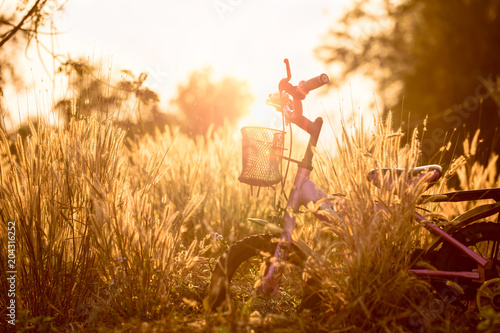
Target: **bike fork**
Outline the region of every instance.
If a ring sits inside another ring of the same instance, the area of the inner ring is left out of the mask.
[[[291,212],[292,211],[296,212],[303,203],[305,205],[310,202],[316,202],[328,196],[309,178],[311,171],[304,168],[299,168],[287,205],[288,210],[284,218],[284,230],[277,245],[274,255],[271,259],[269,269],[262,284],[262,291],[267,294],[273,294],[277,292],[280,284],[284,268],[290,249],[292,242],[292,233],[295,226],[295,218]],[[326,202],[317,211],[313,212],[320,219],[326,218],[318,213],[322,208],[332,210],[332,203]]]
[[[291,244],[291,229],[288,233],[285,227],[285,230],[282,235],[278,243],[270,264],[269,269],[266,275],[262,285],[262,291],[266,294],[274,294],[278,292],[278,288],[280,284],[283,271],[289,252]],[[287,217],[291,218],[287,213]]]
[[[289,244],[286,242],[280,241],[277,247],[273,258],[277,258],[271,264],[268,273],[265,278],[262,285],[262,289],[263,293],[268,294],[274,294],[278,292],[278,290],[283,272],[284,265],[289,252]]]
[[[271,262],[269,268],[262,285],[262,291],[266,294],[273,294],[277,292],[280,284],[285,263],[289,253],[289,249],[291,245],[292,238],[292,234],[295,224],[295,217],[290,214],[290,211],[286,211],[284,219],[284,229],[277,245],[273,258],[271,258]],[[309,179],[310,171],[306,169],[299,168],[295,180],[294,185],[287,204],[287,209],[292,211],[296,210],[300,207],[301,201],[300,195],[303,184]]]

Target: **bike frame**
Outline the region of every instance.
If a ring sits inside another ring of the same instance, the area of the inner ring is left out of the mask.
[[[317,143],[323,122],[322,118],[318,118],[313,122],[302,115],[302,101],[306,96],[294,93],[297,88],[288,83],[291,75],[280,83],[280,95],[283,90],[293,96],[293,112],[285,104],[280,107],[287,122],[297,125],[311,136],[302,161],[300,162],[288,200],[285,213],[282,233],[268,271],[262,285],[262,291],[266,293],[274,293],[278,291],[283,265],[286,260],[292,240],[292,235],[295,225],[295,218],[294,213],[298,211],[301,206],[321,202],[313,212],[318,219],[329,222],[328,215],[339,216],[333,208],[334,204],[323,190],[310,179],[314,149]],[[410,272],[420,277],[435,278],[458,278],[467,279],[473,282],[482,283],[486,281],[485,270],[492,267],[493,261],[484,258],[457,240],[449,233],[440,228],[420,214],[415,211],[415,219],[423,224],[426,229],[439,238],[439,242],[448,242],[478,264],[478,269],[471,271],[451,271],[420,269],[409,269]],[[435,196],[433,201],[430,196],[423,196],[426,200],[435,202],[450,201],[462,201],[486,199],[493,199],[500,202],[500,189],[486,189],[488,190],[465,191],[453,192]],[[481,216],[487,216],[500,212],[500,204],[486,212]],[[477,219],[470,218],[468,224]],[[460,226],[465,225],[466,220]],[[287,72],[289,70],[287,62]]]

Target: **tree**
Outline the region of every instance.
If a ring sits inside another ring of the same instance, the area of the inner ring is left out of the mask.
[[[38,0],[34,1],[24,0],[19,0],[13,15],[7,16],[3,14],[0,19],[0,26],[1,30],[0,41],[0,50],[8,42],[15,37],[18,33],[22,33],[24,38],[26,38],[28,42],[32,39],[37,39],[39,30],[46,22],[49,17],[53,14],[53,10],[45,10],[52,5],[54,6],[50,9],[56,9],[59,5],[57,0]]]
[[[396,125],[412,128],[422,123],[428,114],[426,139],[422,142],[424,155],[431,159],[454,132],[454,143],[481,127],[482,137],[489,137],[488,143],[498,152],[496,125],[499,119],[498,106],[492,96],[494,89],[487,88],[487,84],[496,86],[496,76],[500,74],[500,0],[473,1],[469,0],[438,1],[432,0],[384,1],[375,6],[375,0],[361,0],[343,16],[338,25],[327,34],[323,43],[317,50],[317,55],[327,64],[344,63],[343,79],[353,72],[362,72],[377,80],[380,94],[384,97],[387,107],[385,111],[392,110],[395,114],[395,119],[404,119],[410,114],[409,121],[402,121]],[[485,149],[484,160],[490,149]]]
[[[178,109],[184,117],[183,122],[183,129],[189,136],[206,135],[211,125],[215,128],[223,126],[226,122],[229,124],[234,124],[242,116],[249,112],[249,107],[253,98],[246,83],[231,77],[224,77],[217,81],[212,78],[212,69],[193,71],[189,76],[187,84],[178,86],[177,97],[171,101]]]
[[[148,73],[141,73],[137,78],[130,70],[122,70],[120,81],[113,85],[110,78],[102,78],[97,75],[98,70],[90,65],[84,60],[80,59],[76,61],[68,60],[59,67],[59,71],[68,77],[68,88],[69,97],[59,100],[55,106],[66,125],[73,119],[79,119],[94,116],[100,118],[112,118],[118,123],[125,124],[129,131],[139,135],[145,132],[153,132],[156,128],[163,130],[169,119],[165,114],[160,111],[158,106],[159,96],[145,85]]]
[[[11,3],[2,2],[0,6],[1,11],[0,16],[0,94],[2,96],[4,85],[8,83],[14,83],[23,81],[18,76],[15,65],[15,61],[18,51],[24,47],[27,50],[32,41],[36,42],[37,46],[43,46],[39,39],[39,34],[41,34],[41,28],[45,26],[51,21],[54,14],[63,7],[67,1],[61,0],[18,0],[15,6]],[[2,119],[6,115],[0,103],[0,118]],[[0,127],[5,129],[3,122]]]

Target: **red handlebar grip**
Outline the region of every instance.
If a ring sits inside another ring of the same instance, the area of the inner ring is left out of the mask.
[[[302,88],[307,93],[310,91],[318,88],[329,82],[329,76],[324,73],[320,75],[306,81],[301,82],[301,84],[299,84],[301,90]]]

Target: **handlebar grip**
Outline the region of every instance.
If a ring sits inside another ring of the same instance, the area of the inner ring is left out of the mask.
[[[306,81],[302,81],[299,85],[300,89],[304,90],[307,94],[310,91],[318,88],[329,82],[329,78],[328,75],[324,73],[320,75],[310,79]]]

